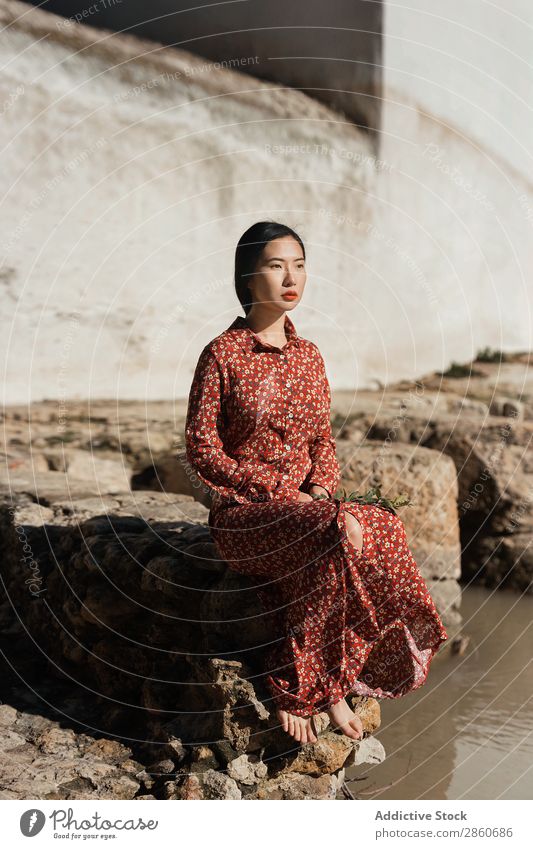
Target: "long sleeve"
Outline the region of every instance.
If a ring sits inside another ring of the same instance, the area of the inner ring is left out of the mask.
[[[332,495],[337,491],[341,477],[340,467],[337,459],[335,441],[332,434],[331,421],[331,391],[323,360],[320,354],[322,365],[322,387],[324,412],[319,417],[316,433],[309,447],[309,451],[312,462],[312,467],[307,477],[308,486],[315,484],[322,486]]]
[[[255,501],[297,499],[297,491],[285,485],[280,474],[270,467],[255,460],[239,462],[226,453],[220,431],[223,420],[222,411],[224,388],[224,372],[211,349],[207,345],[201,353],[195,371],[189,396],[185,430],[186,457],[199,479],[211,490],[240,503]]]

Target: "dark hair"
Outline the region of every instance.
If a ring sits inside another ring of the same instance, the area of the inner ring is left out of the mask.
[[[249,279],[254,273],[257,263],[266,244],[275,239],[287,236],[294,238],[300,245],[305,259],[305,249],[301,238],[295,231],[286,225],[272,221],[262,221],[256,223],[243,233],[237,245],[235,256],[235,288],[237,296],[246,314],[250,311],[253,302],[251,292],[248,286]]]

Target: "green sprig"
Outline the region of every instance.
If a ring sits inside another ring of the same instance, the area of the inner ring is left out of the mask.
[[[352,491],[349,494],[345,488],[339,489],[333,496],[335,500],[339,500],[345,502],[356,502],[360,504],[369,504],[376,505],[393,513],[396,513],[396,508],[406,506],[412,506],[412,501],[406,494],[402,494],[389,498],[381,495],[381,490],[380,486],[370,487],[364,494]],[[330,498],[327,495],[320,494],[312,496],[317,499]]]

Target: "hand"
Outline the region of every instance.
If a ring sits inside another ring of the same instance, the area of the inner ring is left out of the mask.
[[[312,484],[309,488],[309,492],[311,496],[316,495],[324,495],[329,498],[330,495],[327,489],[320,485]]]
[[[311,495],[305,492],[299,490],[298,493],[298,501],[301,502],[313,501],[313,499]]]

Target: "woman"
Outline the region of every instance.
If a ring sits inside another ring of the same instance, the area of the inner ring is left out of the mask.
[[[317,742],[311,716],[326,710],[334,727],[355,740],[362,736],[362,722],[344,700],[348,693],[395,699],[424,684],[434,654],[448,636],[409,549],[402,521],[392,512],[375,505],[363,505],[334,498],[341,478],[330,423],[330,388],[321,354],[315,343],[299,336],[288,314],[301,302],[306,282],[305,251],[301,238],[289,227],[273,222],[258,222],[243,234],[236,249],[235,274],[236,292],[245,313],[202,349],[192,383],[186,422],[186,458],[212,494],[209,522],[216,550],[232,569],[257,579],[257,592],[264,608],[274,612],[281,630],[272,639],[266,680],[283,728],[300,743]]]

